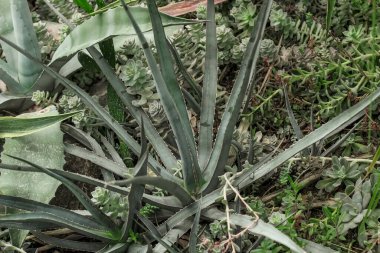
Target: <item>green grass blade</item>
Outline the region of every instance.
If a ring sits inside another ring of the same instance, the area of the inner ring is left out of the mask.
[[[181,155],[183,175],[186,189],[191,192],[196,192],[199,190],[202,180],[196,152],[195,142],[192,130],[187,113],[186,106],[175,75],[171,55],[167,44],[165,35],[160,16],[154,1],[148,1],[148,8],[151,16],[154,35],[160,60],[161,73],[158,68],[157,64],[146,40],[129,9],[125,4],[123,0],[121,0],[141,43],[150,68],[157,85],[157,89],[160,95],[163,106],[175,136],[177,140],[179,151]]]
[[[200,167],[204,170],[211,155],[213,144],[213,135],[214,137],[213,127],[215,114],[215,110],[218,78],[217,73],[218,64],[217,57],[217,43],[216,32],[215,9],[214,0],[207,0],[207,12],[206,35],[206,43],[205,68],[202,93],[199,140],[198,138],[199,146],[198,150],[199,152],[199,159]]]
[[[87,13],[92,13],[93,11],[92,5],[86,0],[74,0],[73,2]]]
[[[295,117],[292,109],[291,106],[287,90],[287,87],[284,87],[284,95],[286,106],[287,111],[291,125],[297,138],[297,140],[299,140],[303,138],[303,134],[299,126]]]
[[[327,2],[327,6],[326,23],[326,29],[327,31],[330,29],[333,13],[334,15],[334,10],[336,2],[336,0],[328,0]]]
[[[114,119],[109,115],[109,113],[96,102],[85,92],[72,82],[66,78],[60,75],[52,69],[50,67],[46,66],[27,52],[16,45],[2,36],[0,36],[0,40],[2,40],[33,61],[38,64],[50,75],[57,80],[63,85],[67,88],[73,90],[91,110],[93,110],[100,118],[104,120],[107,125],[111,129],[117,134],[119,138],[126,142],[133,152],[138,155],[140,150],[140,146],[128,133],[121,125],[116,123]],[[162,176],[175,182],[179,182],[179,179],[174,176],[164,169],[154,158],[150,157],[149,162],[152,166],[152,170],[157,174]]]
[[[9,156],[17,160],[19,160],[27,164],[36,168],[50,176],[58,180],[68,188],[76,197],[81,203],[92,215],[97,222],[110,229],[115,229],[116,226],[114,222],[94,205],[88,196],[77,186],[66,178],[59,175],[55,173],[48,169],[42,167],[30,162],[18,157]]]
[[[0,117],[0,138],[7,138],[18,137],[28,135],[44,129],[57,123],[67,119],[73,116],[79,112],[73,112],[71,113],[62,114],[54,116],[34,117],[29,118],[23,117]]]
[[[255,66],[258,58],[260,43],[264,32],[271,8],[272,0],[268,0],[262,5],[249,40],[245,54],[237,77],[221,121],[212,153],[205,170],[204,171],[204,177],[207,183],[202,187],[208,192],[216,188],[216,187],[219,182],[218,176],[224,173],[225,165],[227,160],[232,138],[236,123],[239,117],[241,107],[250,81],[254,73],[252,70]]]

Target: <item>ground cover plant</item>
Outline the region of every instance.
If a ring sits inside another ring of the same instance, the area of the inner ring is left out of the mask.
[[[1,60],[0,69],[2,83],[0,129],[1,144],[0,183],[0,247],[3,252],[21,252],[53,250],[64,252],[378,252],[380,227],[379,133],[379,35],[378,20],[380,5],[376,0],[254,1],[249,0],[172,2],[164,1],[62,1],[58,0],[16,1],[0,1],[4,16],[4,25],[0,25]],[[172,14],[181,13],[182,17],[165,15],[169,8]]]

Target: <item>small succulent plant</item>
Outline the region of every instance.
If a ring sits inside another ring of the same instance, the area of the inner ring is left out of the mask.
[[[340,210],[341,214],[339,220],[338,231],[341,235],[345,235],[350,229],[356,228],[363,219],[367,209],[366,209],[371,198],[371,184],[370,180],[363,181],[360,177],[356,182],[354,187],[353,185],[347,188],[345,193],[339,192],[335,195],[335,199],[339,201],[342,205]],[[351,194],[353,191],[353,196],[351,197],[347,194]]]
[[[331,192],[338,187],[343,183],[347,186],[349,185],[353,185],[356,180],[362,173],[365,168],[357,163],[349,163],[346,159],[333,156],[332,161],[332,167],[326,170],[322,173],[323,179],[318,182],[316,186],[319,189],[323,189],[328,192]]]
[[[141,60],[130,60],[125,64],[120,67],[120,72],[119,76],[121,80],[125,83],[127,92],[132,95],[136,95],[137,99],[133,101],[133,106],[141,106],[146,105],[148,101],[153,100],[158,100],[158,95],[155,91],[154,83],[149,70],[143,63]]]
[[[100,187],[96,187],[94,191],[92,193],[91,191],[92,199],[93,203],[99,206],[101,210],[109,216],[113,218],[120,218],[124,221],[127,217],[128,213],[128,197],[124,196],[122,196],[119,194]]]
[[[215,221],[209,224],[210,232],[214,239],[222,239],[226,237],[227,233],[227,224],[225,220],[224,221],[220,221],[216,220]]]
[[[67,113],[75,111],[81,111],[73,116],[71,119],[75,126],[81,128],[88,125],[92,120],[92,112],[87,108],[85,106],[79,97],[72,92],[72,91],[65,89],[62,96],[61,97],[58,102],[59,108],[59,109],[65,113]]]
[[[277,47],[272,39],[263,39],[260,45],[260,54],[261,58],[265,59],[266,61],[270,63],[276,61],[277,55]]]
[[[343,143],[342,146],[344,148],[343,152],[343,156],[351,156],[352,154],[356,154],[365,153],[369,151],[369,147],[363,144],[364,140],[360,135],[351,134]]]
[[[356,26],[350,25],[347,31],[343,32],[343,33],[345,37],[343,41],[345,43],[349,43],[358,44],[362,39],[365,33],[365,29],[361,23],[360,25]]]
[[[239,5],[233,7],[230,12],[231,15],[234,19],[238,29],[240,30],[244,30],[245,35],[247,35],[247,32],[250,27],[253,27],[257,13],[257,9],[255,5],[251,4],[253,3],[251,2],[246,3],[242,3]],[[245,1],[241,1],[239,2],[243,2]]]

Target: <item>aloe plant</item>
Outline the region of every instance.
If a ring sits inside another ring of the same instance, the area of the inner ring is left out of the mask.
[[[256,19],[240,69],[215,136],[214,124],[217,82],[217,35],[215,23],[215,9],[213,0],[207,1],[206,50],[206,69],[203,83],[200,110],[200,131],[197,142],[189,121],[184,95],[179,85],[174,70],[174,62],[155,1],[148,0],[148,6],[159,62],[157,62],[146,39],[128,6],[123,6],[142,46],[167,118],[176,138],[176,147],[170,149],[160,136],[145,111],[133,105],[134,97],[127,92],[123,83],[98,50],[91,46],[87,50],[102,71],[129,112],[136,120],[140,127],[142,140],[140,144],[96,102],[85,92],[73,83],[3,37],[0,39],[18,50],[37,64],[66,87],[72,89],[91,110],[130,147],[131,151],[140,156],[132,175],[124,175],[118,164],[108,158],[96,156],[87,151],[70,151],[88,155],[88,159],[104,165],[104,169],[111,171],[124,179],[105,182],[101,180],[52,169],[44,168],[29,161],[21,160],[32,167],[18,168],[28,171],[41,171],[59,180],[73,191],[94,218],[90,220],[83,216],[78,216],[67,210],[56,209],[34,202],[28,202],[31,206],[22,206],[19,199],[0,198],[0,204],[30,211],[26,216],[3,216],[0,221],[1,226],[38,230],[51,228],[53,224],[57,227],[69,227],[77,232],[103,241],[104,250],[110,252],[127,251],[128,246],[131,252],[134,247],[149,248],[149,246],[128,245],[129,231],[133,230],[137,218],[151,239],[157,243],[154,247],[154,252],[176,252],[171,246],[191,228],[191,252],[195,252],[197,225],[200,219],[224,220],[227,215],[216,207],[208,208],[213,204],[219,204],[224,186],[218,177],[224,175],[233,136],[246,93],[254,78],[256,63],[259,56],[260,45],[272,4],[271,0],[264,2]],[[304,137],[270,161],[264,161],[246,168],[228,179],[235,188],[242,189],[250,185],[311,145],[337,132],[361,117],[364,109],[380,96],[380,88],[345,112]],[[101,211],[90,203],[88,197],[73,186],[71,180],[81,181],[128,196],[128,213],[123,225],[118,225]],[[239,214],[230,214],[229,223],[246,229],[247,233],[264,236],[284,245],[294,252],[306,252],[303,249],[274,227],[260,219],[254,220],[252,216]],[[158,226],[137,213],[142,202],[151,204],[175,213]],[[168,196],[158,197],[145,192],[145,184],[167,191]],[[148,154],[145,135],[157,153],[159,160]],[[49,242],[62,246],[67,246],[60,240],[50,238]],[[228,188],[225,192],[226,197],[233,197],[234,191]],[[53,214],[44,219],[40,215],[48,210]],[[147,176],[147,165],[157,176]],[[0,164],[2,168],[13,169],[17,168],[4,164]],[[172,172],[181,170],[181,177]],[[81,221],[79,225],[73,225],[74,220]],[[38,232],[37,236],[47,236]],[[88,230],[82,224],[88,224]],[[106,162],[112,166],[106,166]]]

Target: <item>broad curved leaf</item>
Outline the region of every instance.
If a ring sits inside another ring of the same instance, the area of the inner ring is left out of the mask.
[[[48,107],[41,111],[40,117],[38,113],[26,114],[20,115],[16,117],[0,117],[0,138],[8,138],[19,137],[31,134],[42,130],[53,125],[71,117],[79,112],[77,112],[55,115],[47,116],[43,114],[52,110],[53,107]]]
[[[60,58],[71,55],[77,52],[100,42],[108,38],[116,36],[135,36],[135,32],[131,24],[122,7],[120,6],[92,17],[85,21],[71,32],[57,49],[52,59],[52,62]],[[143,32],[147,32],[152,29],[147,8],[139,7],[131,7],[133,15],[139,24]],[[165,14],[161,14],[165,26],[184,25],[198,22],[180,18],[172,17]]]

